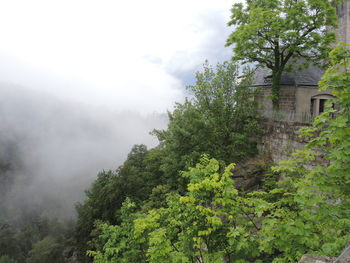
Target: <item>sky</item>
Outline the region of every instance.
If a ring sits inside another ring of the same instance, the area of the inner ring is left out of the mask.
[[[212,65],[229,59],[232,55],[231,48],[224,48],[225,42],[232,29],[226,26],[234,0],[147,0],[118,1],[114,0],[10,0],[0,0],[0,161],[14,155],[18,164],[13,171],[14,185],[4,196],[0,196],[0,207],[6,207],[15,214],[24,209],[36,206],[44,207],[46,213],[69,216],[74,212],[74,204],[84,198],[84,192],[101,170],[114,170],[123,163],[133,144],[144,144],[153,148],[159,142],[148,133],[154,129],[165,129],[167,125],[166,110],[171,110],[175,102],[182,102],[187,94],[184,86],[194,84],[196,73],[207,58]],[[7,149],[16,149],[11,155]]]
[[[182,101],[185,95],[184,86],[194,83],[194,76],[207,58],[212,65],[232,57],[231,48],[224,48],[225,42],[231,30],[227,25],[234,0],[179,0],[175,1],[161,0],[136,0],[128,1],[106,0],[13,0],[9,1],[3,0],[0,3],[0,83],[16,84],[31,89],[42,91],[64,99],[89,105],[101,106],[119,110],[134,110],[148,113],[164,111],[171,108],[175,101]]]

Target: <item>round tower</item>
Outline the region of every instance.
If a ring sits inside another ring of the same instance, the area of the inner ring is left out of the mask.
[[[341,5],[337,6],[337,14],[339,18],[338,27],[336,30],[337,38],[337,42],[341,42],[350,43],[350,0],[344,0],[344,1]]]

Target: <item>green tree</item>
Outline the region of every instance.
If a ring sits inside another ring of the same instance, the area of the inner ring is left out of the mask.
[[[26,259],[26,263],[37,263],[48,262],[57,263],[62,262],[62,248],[55,238],[51,236],[48,236],[43,239],[39,241],[34,244],[32,249],[30,250],[28,254],[28,258]]]
[[[0,258],[0,263],[17,263],[17,261],[13,259],[6,255],[2,256]]]
[[[127,197],[121,208],[121,224],[113,226],[99,221],[95,224],[97,225],[96,230],[99,233],[97,238],[99,245],[96,251],[88,251],[89,256],[93,258],[93,263],[121,262],[119,263],[138,262],[140,263],[145,262],[145,253],[141,242],[134,237],[134,221],[137,217],[136,210],[136,205]]]
[[[137,207],[141,206],[151,194],[154,187],[161,184],[162,176],[160,169],[160,164],[161,152],[160,148],[155,148],[149,151],[145,145],[134,145],[124,163],[115,171],[104,171],[98,174],[98,178],[93,183],[89,190],[86,191],[87,198],[83,203],[79,203],[75,206],[78,213],[78,218],[75,231],[80,260],[90,261],[86,256],[86,251],[94,249],[95,245],[93,241],[92,233],[95,228],[95,222],[98,221],[114,225],[119,225],[122,221],[121,208],[123,203],[127,197],[131,198],[135,203]]]
[[[273,262],[295,262],[305,253],[313,253],[336,257],[344,247],[350,232],[350,144],[350,74],[348,70],[350,63],[350,51],[348,45],[341,44],[330,53],[331,66],[323,77],[320,83],[321,89],[331,89],[335,99],[328,103],[327,110],[315,119],[313,127],[303,128],[303,135],[311,138],[304,151],[297,152],[293,159],[283,162],[282,166],[274,168],[288,177],[279,183],[280,187],[270,191],[275,201],[271,203],[273,208],[264,220],[261,234],[261,250],[276,256]],[[308,169],[316,157],[321,157],[326,163],[314,166],[313,170]],[[337,105],[334,110],[333,104]]]
[[[148,247],[146,255],[148,262],[156,263],[165,262],[223,262],[224,258],[230,262],[252,262],[259,255],[256,231],[256,225],[260,212],[252,207],[253,200],[244,199],[238,195],[238,191],[234,188],[231,171],[235,165],[229,165],[224,172],[219,173],[219,163],[214,159],[210,160],[204,156],[195,168],[190,168],[188,172],[184,172],[184,176],[188,177],[190,181],[187,194],[183,196],[169,194],[167,207],[152,210],[146,215],[135,220],[135,237],[147,243]]]
[[[254,98],[257,91],[249,88],[251,78],[249,72],[245,71],[245,78],[238,79],[238,65],[230,62],[225,62],[221,64],[217,64],[215,71],[208,63],[204,64],[204,71],[196,73],[196,85],[186,87],[191,92],[192,98],[186,100],[183,104],[177,103],[173,112],[169,114],[169,123],[166,131],[154,131],[163,147],[163,153],[162,168],[168,184],[174,189],[179,189],[183,191],[186,187],[187,181],[178,176],[178,172],[196,164],[199,160],[201,155],[205,153],[218,160],[224,165],[241,159],[256,153],[256,145],[259,135],[257,103]]]
[[[283,174],[283,179],[275,185],[269,184],[266,191],[247,193],[240,193],[234,186],[232,178],[233,164],[229,165],[225,170],[221,171],[219,162],[214,159],[209,160],[205,155],[194,168],[180,174],[189,181],[186,194],[168,193],[165,206],[161,207],[166,186],[154,189],[154,200],[156,205],[152,204],[146,214],[136,214],[134,204],[128,200],[124,203],[122,224],[115,226],[99,223],[99,245],[90,254],[95,257],[96,263],[123,262],[127,259],[124,255],[132,257],[143,255],[138,261],[154,263],[167,262],[253,262],[257,263],[268,262],[278,263],[297,262],[303,254],[309,253],[333,256],[339,255],[347,240],[350,232],[350,110],[350,74],[348,70],[350,63],[350,51],[347,45],[341,45],[330,54],[332,65],[327,71],[320,84],[324,90],[332,88],[335,99],[329,103],[325,112],[316,118],[313,127],[306,128],[301,132],[311,138],[304,151],[297,152],[294,157],[273,170]],[[309,168],[316,156],[324,158],[325,163]],[[337,106],[331,107],[334,102]]]
[[[93,248],[87,244],[91,239],[90,235],[94,228],[94,224],[96,220],[101,220],[113,224],[117,223],[116,213],[122,204],[123,193],[122,192],[122,185],[119,178],[117,176],[113,171],[103,171],[98,174],[98,178],[94,181],[90,189],[86,191],[87,199],[82,203],[77,203],[76,208],[78,216],[75,233],[79,255],[82,261],[85,257],[86,252],[89,248]]]
[[[20,250],[16,239],[14,226],[13,227],[6,222],[1,222],[0,225],[0,256],[6,255],[14,258],[20,254]]]
[[[153,187],[157,184],[157,180],[154,180],[154,177],[157,177],[157,164],[155,150],[153,150],[150,154],[145,145],[134,145],[129,153],[126,161],[119,168],[117,172],[123,186],[123,192],[122,201],[123,203],[126,197],[131,197],[138,205],[148,197],[151,192]]]
[[[279,94],[281,75],[287,69],[292,67],[296,61],[303,62],[302,66],[306,66],[312,63],[321,62],[325,59],[331,49],[330,44],[335,41],[335,34],[329,28],[337,26],[337,17],[334,5],[342,2],[342,0],[257,0],[247,0],[245,4],[241,3],[235,4],[231,10],[232,14],[229,26],[235,26],[235,28],[227,40],[226,46],[234,45],[233,49],[234,53],[233,60],[239,60],[245,62],[257,62],[263,66],[272,70],[272,100],[274,109],[278,109],[279,105]]]

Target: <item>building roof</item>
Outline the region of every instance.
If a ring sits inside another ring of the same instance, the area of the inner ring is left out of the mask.
[[[300,71],[288,72],[282,74],[281,82],[280,85],[286,85],[291,86],[289,85],[308,86],[318,86],[318,83],[323,75],[325,71],[316,66],[311,66],[308,68]],[[272,78],[272,71],[269,69],[264,67],[258,66],[255,71],[254,75],[253,86],[270,86]]]

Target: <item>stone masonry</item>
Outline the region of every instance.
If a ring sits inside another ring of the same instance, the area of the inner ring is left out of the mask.
[[[311,124],[302,123],[291,121],[278,121],[270,119],[265,118],[261,119],[261,123],[263,132],[262,140],[258,147],[260,153],[268,153],[271,157],[274,162],[278,163],[283,160],[290,158],[292,153],[298,150],[303,150],[306,143],[308,139],[299,137],[300,134],[299,129],[306,126],[308,126]]]

